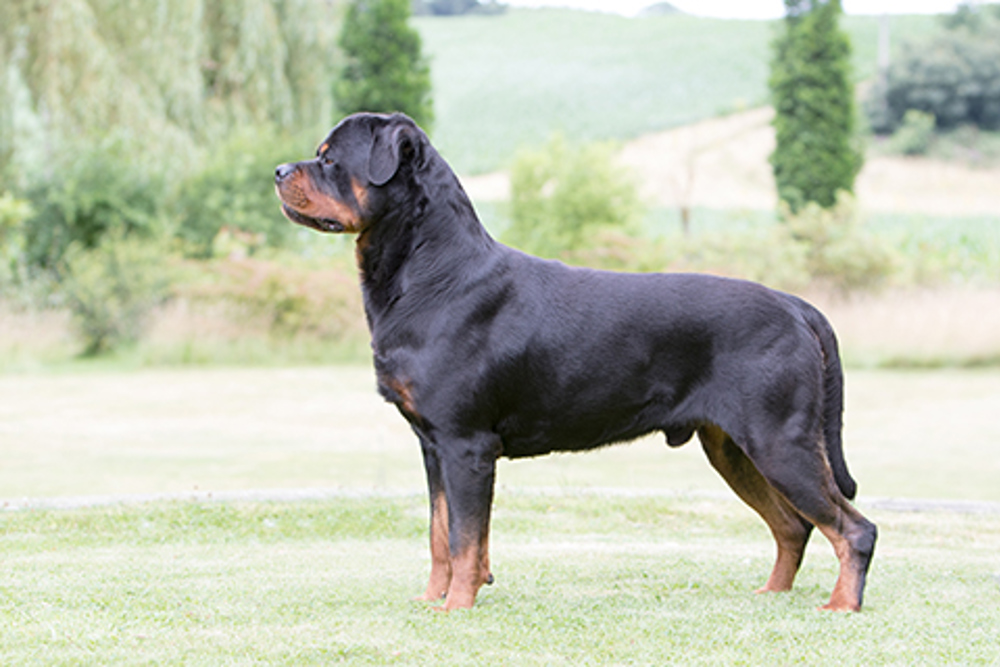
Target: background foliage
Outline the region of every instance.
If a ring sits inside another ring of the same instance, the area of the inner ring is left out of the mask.
[[[635,234],[642,210],[634,180],[612,161],[613,146],[609,144],[593,144],[576,147],[568,145],[564,137],[557,135],[541,150],[523,150],[516,158],[511,170],[511,197],[510,208],[511,224],[504,239],[529,253],[549,258],[572,259],[576,253],[606,244],[608,234]]]
[[[78,242],[70,246],[66,253],[65,264],[66,275],[62,283],[62,291],[84,346],[83,353],[89,356],[105,353],[121,345],[133,344],[138,341],[153,309],[167,297],[170,281],[166,256],[159,246],[117,229],[103,237],[95,248],[88,248]]]
[[[172,299],[156,301],[145,338],[161,342],[165,329],[184,331],[183,351],[149,355],[166,359],[239,359],[242,340],[253,339],[265,355],[283,343],[303,360],[335,340],[365,348],[350,241],[313,234],[286,223],[273,198],[271,179],[275,164],[311,154],[319,138],[339,119],[330,84],[347,62],[337,46],[347,2],[212,0],[13,0],[0,4],[0,209],[3,264],[0,305],[7,310],[43,306],[63,322],[68,316],[69,258],[78,264],[110,237],[148,244],[165,258],[185,254],[184,271],[170,273]],[[793,224],[778,225],[775,211],[697,210],[690,235],[679,235],[675,212],[649,206],[622,187],[636,176],[618,172],[609,147],[591,147],[593,140],[625,139],[766,102],[769,44],[778,24],[752,21],[719,21],[678,14],[632,19],[583,12],[514,9],[501,14],[411,18],[431,65],[436,115],[434,144],[460,174],[509,167],[518,151],[536,161],[510,205],[477,201],[479,211],[497,235],[543,254],[617,270],[689,269],[743,276],[794,290],[838,281],[817,276],[824,257]],[[999,266],[993,217],[867,214],[855,209],[854,243],[860,247],[894,245],[887,275],[875,272],[869,286],[914,281],[993,281]],[[875,74],[876,18],[843,16],[839,21],[851,38],[852,85]],[[946,30],[935,17],[901,16],[892,19],[894,45],[932,39]],[[966,125],[950,133],[961,155],[988,155],[993,134]],[[558,170],[551,163],[553,131],[562,135],[563,164]],[[916,137],[900,136],[899,146],[926,140],[926,122],[914,124]],[[943,154],[936,135],[928,141],[932,155]],[[851,220],[834,212],[807,219]]]
[[[840,0],[786,0],[786,15],[783,32],[775,41],[769,84],[776,113],[774,123],[777,144],[771,158],[779,197],[794,213],[811,201],[827,208],[835,204],[838,191],[852,192],[855,178],[862,165],[862,157],[855,145],[853,89],[850,67],[850,41],[837,25],[841,11]]]
[[[290,247],[299,230],[288,222],[275,204],[274,190],[263,182],[277,164],[302,159],[302,154],[296,150],[297,142],[271,125],[259,127],[237,128],[210,154],[205,157],[199,169],[180,181],[171,207],[177,226],[176,235],[185,242],[187,254],[197,257],[211,257],[216,251],[214,242],[223,228],[262,236],[255,246]]]
[[[434,117],[431,93],[430,67],[421,53],[421,35],[407,23],[411,13],[409,0],[355,0],[349,7],[338,42],[346,55],[346,63],[334,87],[335,98],[341,111],[346,114],[363,111],[374,112],[388,112],[401,111],[407,114],[427,132],[431,131]]]
[[[912,41],[906,44],[902,57],[895,60],[883,80],[871,92],[865,105],[871,127],[878,133],[892,133],[904,124],[907,112],[914,110],[933,115],[938,128],[949,129],[968,124],[984,129],[1000,130],[1000,6],[985,6],[981,8],[965,5],[945,22],[949,29],[928,40]]]
[[[310,144],[329,124],[334,113],[328,87],[336,59],[335,46],[325,26],[337,22],[337,5],[299,0],[156,0],[64,0],[60,2],[9,0],[0,9],[0,168],[8,188],[30,194],[40,223],[29,225],[28,261],[50,267],[71,243],[78,240],[91,248],[103,233],[117,227],[144,228],[164,222],[164,213],[186,182],[197,185],[213,175],[198,175],[207,159],[228,142],[232,133],[275,135],[273,127],[296,128],[295,134],[286,138],[285,155],[306,135]],[[267,174],[279,160],[275,141],[255,146],[256,153],[272,149]],[[192,219],[191,192],[181,192],[186,218]]]

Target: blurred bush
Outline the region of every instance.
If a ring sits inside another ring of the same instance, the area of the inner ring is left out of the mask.
[[[609,144],[593,144],[577,147],[570,146],[563,137],[557,135],[540,150],[523,150],[518,153],[511,170],[510,226],[505,235],[505,241],[529,253],[550,258],[572,259],[577,253],[590,254],[608,240],[609,235],[628,236],[634,233],[644,211],[634,182],[613,159],[613,147]]]
[[[55,270],[70,245],[77,244],[83,249],[97,248],[106,234],[152,237],[167,232],[166,197],[162,175],[158,172],[156,156],[151,154],[139,163],[127,155],[118,143],[96,145],[65,146],[57,163],[49,173],[41,176],[28,193],[34,212],[24,227],[26,260],[30,265]]]
[[[249,258],[230,258],[190,264],[188,274],[177,295],[197,305],[223,308],[229,318],[254,329],[264,329],[272,338],[285,340],[308,337],[330,342],[349,340],[365,333],[361,296],[355,269],[344,265],[343,261],[327,261],[322,265],[309,264],[294,255],[278,255],[273,259]]]
[[[911,108],[905,114],[901,123],[892,136],[891,145],[892,149],[905,155],[925,155],[928,151],[934,138],[935,118],[933,114],[920,111]]]
[[[790,241],[804,245],[806,271],[811,279],[843,291],[876,288],[885,283],[897,268],[894,256],[888,248],[875,237],[864,232],[863,221],[853,197],[844,192],[839,192],[835,206],[827,209],[811,202],[794,215],[786,205],[781,205],[781,212]]]
[[[96,247],[90,248],[78,241],[69,246],[65,253],[61,291],[72,314],[73,323],[84,345],[84,354],[90,356],[99,355],[138,341],[153,309],[168,297],[170,283],[169,254],[161,244],[116,229],[104,237]]]
[[[187,245],[188,255],[205,258],[213,255],[213,243],[223,228],[264,236],[261,246],[284,247],[293,240],[296,229],[281,213],[273,188],[273,172],[278,164],[303,158],[298,143],[270,128],[255,127],[236,132],[180,183],[174,204],[178,221],[176,233]]]
[[[854,197],[843,191],[828,210],[811,201],[794,214],[786,202],[781,205],[781,222],[753,229],[652,238],[637,226],[644,212],[632,180],[613,162],[611,146],[601,144],[572,148],[558,135],[539,151],[521,150],[511,170],[511,223],[503,240],[532,254],[603,269],[626,271],[700,271],[759,281],[781,289],[796,290],[816,283],[844,291],[876,288],[892,276],[897,268],[893,254],[872,235],[866,234]]]
[[[23,260],[24,246],[24,232],[23,223],[33,214],[33,209],[28,201],[16,198],[9,193],[2,193],[0,197],[0,287],[11,283],[20,271]]]
[[[866,102],[865,107],[872,129],[878,134],[891,134],[899,128],[909,110],[916,110],[934,115],[938,129],[948,129],[971,123],[983,129],[1000,129],[1000,19],[985,18],[981,24],[956,23],[956,27],[925,43],[907,44],[902,57],[896,59],[888,71],[884,82],[873,87]]]

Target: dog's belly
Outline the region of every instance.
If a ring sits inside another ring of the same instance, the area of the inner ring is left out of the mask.
[[[676,447],[686,443],[703,420],[680,414],[676,407],[657,401],[640,405],[610,405],[600,409],[593,408],[585,411],[567,411],[544,415],[516,414],[500,421],[497,429],[503,444],[502,456],[509,458],[522,458],[538,456],[556,452],[585,451],[619,443],[625,443],[654,432],[663,432],[669,445]]]

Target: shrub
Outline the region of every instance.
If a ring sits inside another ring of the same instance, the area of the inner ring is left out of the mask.
[[[19,273],[23,259],[24,245],[24,235],[23,222],[32,216],[33,210],[29,202],[16,198],[8,193],[0,194],[0,287],[8,282]]]
[[[812,279],[844,291],[874,288],[885,282],[895,269],[895,261],[891,252],[873,237],[864,233],[862,220],[854,200],[848,193],[840,192],[835,207],[824,208],[815,203],[810,203],[795,214],[784,204],[781,211],[790,240],[805,245],[806,270]]]
[[[58,167],[46,178],[32,187],[28,193],[35,213],[24,227],[26,256],[29,264],[53,270],[59,265],[67,248],[75,244],[84,249],[96,248],[107,234],[153,237],[163,233],[167,226],[165,212],[166,188],[162,175],[158,173],[155,155],[139,163],[123,152],[122,147],[116,144],[88,147],[64,147]]]
[[[278,164],[298,158],[295,142],[268,127],[255,127],[234,133],[220,148],[212,153],[203,166],[180,185],[176,206],[179,224],[176,234],[187,243],[187,253],[197,257],[212,257],[213,243],[223,228],[263,235],[263,245],[282,247],[292,242],[296,229],[282,214],[272,186],[274,169]]]
[[[61,289],[72,315],[73,322],[84,344],[84,355],[91,356],[106,353],[120,346],[138,341],[150,312],[167,297],[170,284],[168,261],[161,245],[116,231],[106,235],[96,247],[90,248],[79,242],[70,246],[64,254],[65,266]]]
[[[893,149],[905,155],[922,155],[926,154],[934,137],[935,119],[933,114],[912,109],[907,111],[901,124],[893,135],[891,143]]]
[[[627,235],[632,232],[643,210],[634,183],[613,160],[612,146],[608,144],[592,144],[577,148],[570,147],[562,137],[556,136],[541,150],[519,152],[511,169],[511,225],[505,236],[505,241],[530,253],[551,258],[572,259],[574,255],[599,246],[603,235],[614,233]]]
[[[208,305],[221,305],[235,321],[243,321],[248,327],[266,331],[271,337],[281,340],[309,337],[325,341],[345,341],[361,336],[364,331],[361,298],[355,270],[335,263],[321,268],[302,264],[301,258],[295,258],[296,266],[290,266],[278,260],[250,257],[197,263],[198,279],[182,288],[181,296],[193,302]]]
[[[761,282],[774,288],[792,291],[801,289],[809,285],[811,279],[808,263],[808,243],[791,238],[785,226],[771,224],[761,228],[727,232],[715,232],[677,238],[675,247],[670,248],[670,269],[676,271],[697,271]]]

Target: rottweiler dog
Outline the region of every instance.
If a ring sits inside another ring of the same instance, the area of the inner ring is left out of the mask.
[[[496,460],[592,449],[660,431],[671,448],[682,445],[697,433],[708,459],[736,493],[766,521],[777,544],[776,564],[761,591],[790,590],[814,525],[830,540],[841,566],[827,609],[859,611],[877,531],[849,502],[857,490],[841,452],[842,372],[834,331],[821,313],[802,300],[751,282],[697,274],[627,274],[571,267],[527,255],[496,242],[481,225],[458,179],[418,126],[405,115],[355,114],[341,121],[321,144],[314,159],[278,166],[274,177],[284,213],[291,221],[325,232],[357,234],[356,251],[379,391],[409,422],[421,445],[430,497],[431,579],[421,600],[445,599],[443,610],[472,607],[480,587],[493,582],[487,550]]]

